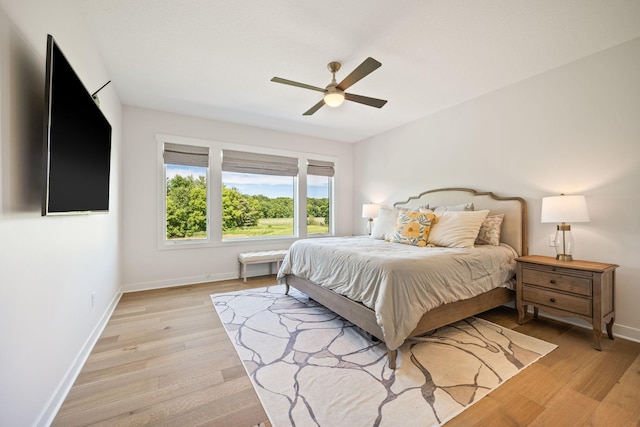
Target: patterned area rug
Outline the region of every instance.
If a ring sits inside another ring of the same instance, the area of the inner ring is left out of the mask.
[[[395,371],[388,368],[386,347],[381,342],[372,342],[363,331],[294,289],[284,296],[284,285],[265,288],[211,295],[214,305],[254,385],[258,395],[274,427],[291,426],[392,426],[403,425],[438,426],[455,416],[526,367],[554,349],[555,345],[515,332],[478,318],[469,318],[408,341],[401,347],[398,356],[398,367]]]

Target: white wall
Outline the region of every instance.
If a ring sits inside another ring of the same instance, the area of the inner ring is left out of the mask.
[[[123,289],[127,291],[227,279],[238,277],[237,253],[245,251],[288,248],[292,239],[282,239],[262,241],[224,243],[217,247],[165,250],[158,250],[158,186],[163,184],[158,177],[158,168],[156,134],[172,135],[213,141],[332,156],[336,156],[335,197],[334,202],[337,210],[336,231],[337,235],[352,234],[353,164],[353,145],[335,141],[285,133],[239,125],[125,106],[123,110],[123,208]],[[268,272],[266,265],[250,265],[248,275],[264,274]]]
[[[369,200],[388,203],[404,199],[427,189],[456,186],[494,192],[499,195],[524,197],[528,201],[529,223],[529,253],[555,256],[555,249],[548,246],[548,235],[555,233],[555,224],[540,224],[541,197],[561,194],[585,194],[592,222],[572,225],[576,246],[574,258],[619,264],[615,294],[616,318],[614,333],[640,340],[640,221],[640,54],[640,38],[629,42],[494,92],[359,143],[355,153],[355,206]]]
[[[113,140],[110,214],[49,217],[40,217],[41,175],[46,34],[52,34],[87,88],[95,90],[110,80],[73,1],[0,0],[0,426],[48,425],[91,348],[120,293],[119,228],[119,158],[121,146],[121,106],[113,88],[106,87],[100,94],[102,108],[113,128]],[[95,292],[95,305],[91,307],[91,292]]]
[[[122,111],[112,85],[100,92],[102,107],[113,128],[111,207],[110,214],[44,218],[39,215],[40,140],[44,73],[45,34],[52,33],[88,88],[98,88],[109,78],[73,0],[0,0],[0,425],[46,425],[55,411],[118,296],[121,282],[129,290],[237,276],[236,253],[242,250],[274,247],[274,242],[198,249],[163,251],[157,250],[157,186],[155,133],[160,133],[335,156],[339,159],[335,202],[338,207],[337,234],[365,231],[359,208],[364,201],[389,202],[404,199],[425,189],[456,185],[526,197],[530,206],[530,253],[554,254],[546,243],[555,226],[539,223],[541,197],[562,192],[586,194],[592,222],[573,225],[577,258],[618,263],[615,333],[640,339],[640,287],[640,223],[637,212],[640,207],[640,39],[630,42],[492,93],[355,145],[128,107]],[[91,292],[96,292],[95,308],[90,308]]]

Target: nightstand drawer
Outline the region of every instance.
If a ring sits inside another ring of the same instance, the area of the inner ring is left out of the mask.
[[[567,275],[561,269],[557,271],[553,269],[534,269],[524,268],[522,272],[522,279],[523,283],[530,284],[547,288],[557,290],[573,293],[590,297],[592,296],[592,279],[590,276],[586,277],[580,277],[573,275]]]
[[[564,311],[592,317],[592,300],[587,298],[563,294],[543,289],[525,285],[523,288],[523,300],[527,303],[538,304]]]

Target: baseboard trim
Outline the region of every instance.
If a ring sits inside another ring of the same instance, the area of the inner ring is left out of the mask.
[[[612,332],[614,336],[620,338],[635,342],[640,342],[640,329],[614,323]],[[538,316],[544,317],[575,326],[591,330],[592,326],[588,322],[578,318],[562,317],[553,315],[540,311]],[[533,314],[533,308],[529,306],[528,312]]]
[[[132,283],[126,283],[122,285],[123,293],[135,292],[180,286],[193,285],[203,283],[237,279],[240,278],[239,269],[237,270],[219,273],[175,278],[171,279]],[[255,277],[269,274],[273,274],[277,272],[275,268],[272,269],[269,263],[252,264],[247,267],[247,277]]]
[[[96,343],[100,337],[112,315],[123,293],[121,287],[113,298],[105,311],[87,339],[52,396],[47,403],[33,426],[42,427],[46,427],[51,425],[84,365]]]
[[[194,276],[146,282],[131,283],[123,285],[123,293],[135,292],[158,289],[167,288],[177,286],[183,286],[211,282],[221,281],[225,280],[238,279],[238,272],[234,273],[209,274],[200,276]]]
[[[614,335],[628,340],[636,342],[640,342],[640,329],[630,327],[623,325],[617,325],[614,323],[613,331]]]

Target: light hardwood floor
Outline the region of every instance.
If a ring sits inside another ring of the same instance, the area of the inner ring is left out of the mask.
[[[210,294],[275,284],[275,277],[251,278],[247,284],[237,280],[124,294],[54,421],[53,426],[117,425],[192,426],[271,426],[266,415],[210,300]],[[447,424],[447,426],[640,426],[640,343],[602,338],[603,352],[592,349],[592,333],[588,330],[543,318],[535,320],[528,318],[525,324],[518,326],[516,310],[500,308],[482,314],[481,317],[507,327],[558,344],[557,349],[510,380]],[[399,420],[398,426],[409,420]]]

